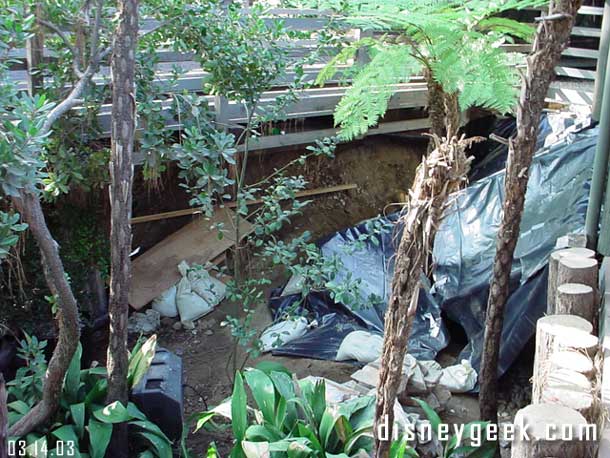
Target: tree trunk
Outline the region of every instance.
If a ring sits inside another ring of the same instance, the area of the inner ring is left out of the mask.
[[[575,17],[582,0],[558,0],[551,3],[549,14],[556,19],[544,21],[539,25],[531,53],[527,60],[527,69],[520,95],[517,111],[517,132],[515,138],[510,141],[504,187],[505,193],[502,219],[496,239],[496,251],[487,309],[484,341],[480,373],[480,406],[482,419],[497,423],[497,383],[498,361],[503,323],[504,307],[509,294],[509,280],[514,252],[518,237],[528,179],[528,171],[534,154],[540,119],[546,95],[557,64],[570,36]]]
[[[430,133],[440,138],[444,137],[446,133],[445,120],[444,92],[441,85],[436,81],[434,79],[430,71],[426,69],[424,72],[424,76],[427,84],[428,94],[427,98],[428,102],[428,111],[431,124]],[[430,153],[434,147],[434,141],[430,139],[428,150]]]
[[[8,417],[7,398],[7,394],[4,377],[0,372],[0,458],[8,458],[8,445],[7,441],[8,435]]]
[[[57,299],[59,308],[57,315],[59,332],[57,344],[50,359],[43,384],[43,396],[41,401],[23,417],[11,427],[9,432],[11,436],[23,436],[48,420],[58,407],[64,377],[78,344],[80,336],[79,318],[77,304],[67,279],[59,253],[58,246],[48,229],[38,195],[33,192],[22,190],[19,197],[13,197],[12,202],[28,225],[30,230],[40,249],[45,278],[51,292]]]
[[[127,372],[128,366],[127,339],[128,297],[130,284],[131,266],[130,257],[132,236],[131,227],[133,171],[133,150],[136,122],[135,75],[135,61],[138,27],[138,0],[119,0],[119,20],[113,45],[112,72],[113,98],[112,102],[110,175],[111,231],[110,239],[111,253],[111,272],[109,306],[110,330],[107,365],[108,371],[108,402],[119,401],[125,405],[128,401],[128,389]],[[127,424],[115,425],[110,451],[112,457],[128,457]]]
[[[401,217],[404,228],[397,252],[391,293],[385,317],[384,332],[384,341],[377,390],[375,421],[375,431],[379,431],[380,425],[387,424],[391,426],[394,420],[394,405],[401,380],[403,363],[407,347],[408,338],[417,307],[420,275],[427,270],[427,262],[432,246],[436,229],[439,223],[449,194],[458,189],[465,181],[470,161],[466,158],[465,151],[474,140],[458,139],[452,129],[455,124],[448,119],[450,139],[443,141],[436,135],[431,136],[436,147],[419,165],[411,191],[406,213]],[[381,440],[379,435],[375,434],[375,457],[380,458],[387,458],[391,442],[387,440]],[[447,97],[447,108],[454,111],[457,107],[455,97]]]

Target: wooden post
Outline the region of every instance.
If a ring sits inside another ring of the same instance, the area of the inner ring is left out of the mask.
[[[43,62],[44,50],[44,35],[42,29],[39,25],[36,25],[34,34],[26,41],[26,57],[27,79],[28,92],[32,97],[38,91],[43,88],[43,76],[40,70],[40,66]],[[34,15],[38,18],[42,18],[42,7],[40,3],[37,3],[34,10]]]
[[[597,351],[598,339],[590,334],[593,328],[592,324],[584,319],[573,315],[550,315],[539,319],[536,328],[536,345],[533,372],[532,403],[541,403],[542,390],[547,381],[550,370],[551,358],[554,353],[559,351],[573,349],[592,355]]]
[[[594,289],[588,285],[577,283],[565,283],[558,286],[555,303],[555,314],[576,315],[581,317],[592,323],[597,322],[597,311],[595,307],[595,300]]]
[[[553,314],[557,313],[555,310],[555,304],[557,285],[562,284],[557,282],[557,275],[560,259],[564,257],[574,257],[595,258],[595,251],[585,248],[574,248],[570,248],[558,250],[551,253],[549,260],[548,287],[547,294],[547,314]]]
[[[598,263],[596,259],[585,258],[577,257],[565,256],[560,259],[557,274],[557,285],[561,285],[567,283],[578,283],[590,286],[596,293],[598,288]]]
[[[593,394],[594,390],[593,384],[585,375],[570,369],[557,369],[551,371],[546,378],[545,383],[541,390],[540,399],[531,402],[537,404],[545,403],[556,404],[571,408],[582,414],[589,423],[596,423],[595,418],[596,407]]]
[[[8,458],[8,446],[7,442],[8,436],[8,418],[7,397],[7,393],[4,378],[1,372],[0,375],[0,458]]]
[[[587,433],[590,429],[585,418],[575,410],[562,406],[551,404],[537,404],[528,406],[518,411],[515,417],[514,424],[517,429],[512,445],[511,458],[545,458],[549,457],[562,458],[589,457],[593,444],[593,440],[587,437]],[[560,440],[571,432],[572,440]],[[520,430],[525,430],[527,434],[519,434]]]
[[[568,369],[573,370],[586,376],[589,380],[593,380],[595,373],[595,368],[592,359],[584,353],[580,353],[575,351],[566,350],[556,352],[551,356],[550,361],[552,367],[559,369]]]

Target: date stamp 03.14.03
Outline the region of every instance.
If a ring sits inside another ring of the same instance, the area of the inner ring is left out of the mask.
[[[10,457],[43,456],[68,457],[77,456],[78,450],[76,442],[72,440],[56,440],[54,450],[47,450],[47,444],[45,440],[36,441],[28,444],[26,440],[14,440],[10,439],[7,441],[8,455]]]

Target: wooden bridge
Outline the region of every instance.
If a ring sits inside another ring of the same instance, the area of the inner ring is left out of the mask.
[[[556,68],[557,80],[552,84],[549,94],[549,99],[565,104],[592,105],[596,64],[599,56],[599,39],[601,35],[602,7],[583,6],[580,10],[570,45],[565,51],[561,64]],[[298,94],[298,100],[285,109],[285,121],[275,135],[264,135],[250,141],[250,149],[268,149],[310,143],[316,139],[333,135],[338,131],[333,126],[332,115],[336,105],[346,91],[345,83],[350,80],[337,79],[327,82],[326,86],[306,89]],[[390,101],[388,114],[378,126],[370,130],[367,135],[394,133],[426,129],[429,125],[425,110],[427,90],[424,80],[416,77],[407,83],[396,86],[396,92]],[[192,56],[162,49],[157,52],[158,62],[155,66],[155,84],[162,88],[167,86],[174,65],[183,71],[175,86],[175,90],[201,93],[206,74]],[[41,63],[54,57],[47,48],[41,54],[30,46],[26,49],[15,49],[10,56],[16,63],[11,66],[10,77],[24,90],[34,86],[34,69]],[[281,19],[287,28],[305,32],[315,32],[327,24],[329,17],[314,10],[275,9],[268,12],[264,20],[272,22]],[[218,122],[229,127],[243,125],[246,120],[245,108],[239,103],[230,102],[221,97],[204,95]],[[290,58],[296,60],[309,54],[318,43],[313,39],[292,41],[284,43]],[[277,81],[274,88],[264,94],[260,103],[261,107],[273,105],[277,97],[286,93],[286,87],[291,75]],[[111,106],[104,103],[99,112],[99,125],[104,136],[109,136]],[[166,99],[157,100],[165,117],[168,128],[178,129],[176,122],[168,113],[173,99],[168,95]],[[318,62],[304,67],[306,80],[313,81],[329,58],[321,58]],[[95,84],[104,85],[108,83],[110,75],[109,66],[103,66],[93,80]],[[156,21],[144,19],[141,26],[143,32],[159,26]],[[530,45],[505,45],[508,51],[527,52]],[[356,40],[364,33],[360,30],[352,29],[346,32],[349,38]],[[363,57],[359,56],[345,66],[345,71]],[[530,11],[533,19],[537,15],[537,11]]]

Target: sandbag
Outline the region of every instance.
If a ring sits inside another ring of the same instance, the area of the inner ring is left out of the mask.
[[[350,333],[344,338],[337,352],[336,361],[355,360],[359,362],[368,363],[374,361],[380,357],[383,345],[383,338],[381,335],[361,330],[357,330]]]
[[[205,300],[213,307],[219,303],[224,299],[226,292],[226,285],[217,279],[211,276],[208,271],[201,267],[188,269],[188,278],[191,283],[192,290]]]
[[[300,337],[306,333],[308,326],[307,318],[299,317],[295,320],[284,320],[272,325],[265,330],[260,337],[262,350],[263,352],[267,352],[278,346]]]
[[[156,298],[152,302],[152,309],[158,311],[162,317],[168,317],[173,318],[178,315],[178,310],[176,304],[177,286],[175,285],[166,290]]]
[[[460,364],[444,368],[438,384],[444,387],[455,393],[464,393],[473,390],[477,382],[477,374],[476,372],[468,360],[464,359]]]
[[[212,310],[213,306],[195,292],[192,289],[191,283],[188,277],[189,268],[187,263],[183,261],[177,266],[182,276],[182,278],[177,285],[176,304],[182,322],[191,322],[203,316]]]

